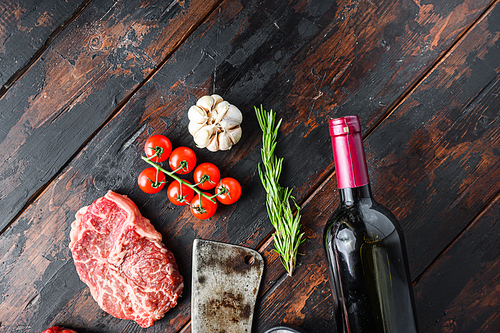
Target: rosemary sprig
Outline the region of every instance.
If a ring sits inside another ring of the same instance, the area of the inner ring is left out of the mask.
[[[266,191],[266,206],[270,220],[276,231],[273,235],[273,239],[275,244],[275,250],[280,256],[282,263],[287,271],[289,276],[293,275],[299,245],[305,241],[304,232],[300,231],[301,227],[300,220],[300,207],[296,204],[295,199],[291,194],[293,189],[280,186],[279,181],[283,162],[283,158],[279,158],[275,156],[276,140],[282,120],[281,118],[276,125],[276,115],[272,110],[269,112],[265,111],[261,104],[260,108],[254,107],[259,124],[263,133],[261,153],[264,170],[258,164],[259,175],[264,188]],[[292,210],[291,200],[296,208],[295,216]]]

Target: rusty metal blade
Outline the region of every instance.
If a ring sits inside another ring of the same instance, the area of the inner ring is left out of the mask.
[[[195,239],[193,245],[193,265],[191,310],[192,318],[191,329],[192,333],[222,332],[231,333],[251,332],[254,309],[258,291],[264,268],[264,262],[262,256],[256,251],[244,247],[223,243],[198,239]]]

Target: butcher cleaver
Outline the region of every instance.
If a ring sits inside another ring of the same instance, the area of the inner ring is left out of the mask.
[[[191,313],[192,317],[191,328],[192,333],[233,333],[251,332],[254,308],[264,267],[263,257],[256,251],[240,246],[199,239],[195,239],[193,245],[193,265]]]

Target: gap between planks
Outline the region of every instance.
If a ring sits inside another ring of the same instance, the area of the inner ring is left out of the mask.
[[[46,189],[54,180],[74,159],[83,148],[112,120],[127,103],[164,65],[172,55],[183,43],[221,4],[225,0],[219,0],[205,16],[200,19],[172,49],[171,51],[159,64],[133,91],[123,98],[99,128],[85,140],[79,149],[68,160],[52,178],[36,192],[32,195],[25,205],[20,211],[5,227],[0,233],[0,235],[9,228],[12,223],[19,218],[22,214]],[[392,105],[367,131],[363,136],[363,142],[388,118],[392,115],[395,111],[439,65],[447,59],[462,41],[464,37],[482,21],[500,1],[500,0],[494,0],[488,6],[484,12],[467,28],[459,35],[454,43],[433,63]],[[80,6],[64,23],[54,30],[45,43],[33,56],[26,66],[14,73],[0,89],[0,98],[7,92],[12,85],[16,82],[38,61],[45,51],[61,32],[75,20],[93,0],[86,0]],[[331,166],[331,171],[319,180],[318,185],[310,190],[304,197],[305,199],[298,204],[301,208],[307,205],[326,185],[335,175],[335,170]],[[500,200],[500,190],[491,200],[487,202],[483,208],[461,232],[443,250],[437,257],[438,258],[454,243],[475,221],[481,217],[484,213],[495,201]],[[271,232],[259,243],[256,249],[261,252],[271,245],[273,232]],[[286,272],[277,279],[277,283],[271,287],[272,290],[276,289],[282,282],[286,280]],[[430,268],[432,264],[413,281],[414,286]],[[191,319],[178,331],[183,332],[188,330],[191,324]],[[269,294],[264,293],[264,298]]]
[[[449,57],[462,41],[466,35],[488,16],[493,9],[500,1],[500,0],[494,0],[488,6],[482,14],[467,28],[460,34],[455,42],[419,77],[388,109],[367,131],[363,136],[363,142],[367,139],[383,122],[387,120],[406,99],[409,96],[426,80],[435,69]],[[418,283],[424,274],[433,266],[434,262],[446,252],[463,234],[466,230],[478,220],[493,203],[500,199],[500,190],[489,200],[479,212],[450,243],[440,252],[429,266],[418,276],[413,281],[413,286]],[[301,209],[309,203],[335,176],[335,169],[331,167],[332,170],[319,180],[319,185],[312,189],[305,195],[303,200],[299,204]],[[286,279],[288,273],[284,272],[281,276],[276,279],[276,283],[266,291],[260,301],[268,297],[272,291],[276,290]],[[262,240],[256,248],[261,253],[265,251],[272,243],[272,237],[273,231]],[[181,328],[180,333],[189,332],[191,324],[191,319]]]
[[[80,16],[80,15],[88,6],[93,0],[85,0],[76,10],[76,11],[59,26],[53,31],[39,50],[37,50],[25,66],[16,71],[4,84],[0,89],[0,98],[2,98],[11,87],[28,72],[35,63],[41,58],[43,54],[57,37],[75,20]]]
[[[426,80],[435,69],[449,57],[458,46],[466,35],[480,23],[492,10],[500,0],[493,0],[488,6],[482,14],[467,28],[460,34],[457,39],[433,64],[404,92],[401,95],[388,109],[367,131],[363,136],[363,142],[385,121],[395,112],[398,107],[402,105],[405,100]],[[330,166],[331,171],[327,172],[322,178],[320,178],[316,187],[311,187],[304,197],[303,201],[298,203],[301,209],[309,203],[326,185],[329,182],[335,177],[335,171],[333,166]],[[272,233],[269,233],[260,243],[257,247],[257,251],[262,251],[270,244],[272,237]],[[485,206],[484,210],[489,206]]]
[[[456,41],[419,77],[387,110],[367,131],[363,136],[363,142],[385,121],[399,108],[408,97],[415,92],[418,87],[429,77],[432,72],[452,54],[467,34],[471,31],[487,17],[500,0],[493,0],[479,17],[457,37]],[[440,253],[426,269],[412,281],[414,286],[421,278],[432,266],[436,260],[452,246],[456,241],[496,200],[500,200],[500,191],[489,201],[488,201],[475,217],[464,228]],[[312,188],[304,197],[303,201],[298,203],[301,209],[307,205],[335,176],[335,171],[332,165],[331,171],[319,180],[317,186]],[[273,232],[272,232],[264,238],[257,247],[257,251],[261,253],[271,245]],[[270,288],[274,290],[286,279],[286,271],[277,279],[277,283]],[[264,298],[269,294],[266,292],[263,297]]]
[[[218,0],[204,16],[200,18],[172,48],[170,52],[166,55],[164,59],[160,61],[157,67],[153,69],[137,87],[122,99],[104,121],[82,144],[76,151],[46,183],[42,186],[30,197],[22,208],[6,226],[0,231],[0,235],[4,233],[32,204],[48,187],[60,174],[65,168],[69,166],[74,159],[89,142],[115,117],[136,93],[156,74],[179,48],[207,19],[221,5],[224,0]],[[28,66],[23,68],[24,72],[20,75],[16,77],[14,81],[10,83],[9,87],[23,75],[41,56],[47,47],[49,46],[53,39],[61,33],[63,29],[56,34],[48,39],[51,41],[35,54],[38,58],[33,57]],[[68,25],[79,16],[92,0],[86,0],[79,10],[77,15],[73,14],[71,21],[66,22],[60,27],[56,31],[64,26]],[[5,86],[0,89],[0,99],[8,89],[4,90]]]
[[[471,222],[467,224],[447,246],[439,253],[431,264],[420,274],[414,279],[412,285],[414,286],[419,283],[424,275],[431,269],[435,262],[445,254],[463,235],[470,228],[479,220],[480,220],[490,207],[498,201],[500,201],[500,190],[484,205],[483,209],[479,211],[474,218],[472,218]]]
[[[420,86],[438,66],[449,57],[458,46],[466,35],[480,23],[492,10],[500,0],[493,0],[482,14],[467,28],[459,35],[457,39],[420,77],[414,84],[409,87],[375,123],[367,131],[363,136],[363,142],[388,118],[392,115],[395,111],[405,100],[409,96]],[[305,195],[303,200],[298,204],[302,208],[307,205],[335,176],[335,169],[331,167],[332,170],[319,180],[319,185],[312,189]],[[487,209],[491,205],[500,198],[500,190],[480,211],[456,238],[447,246],[443,250],[436,258],[433,262],[453,244]],[[261,253],[271,245],[273,232],[271,232],[259,243],[256,249]],[[285,271],[281,276],[276,279],[277,282],[264,294],[260,301],[268,297],[271,291],[275,290],[286,280],[287,274]],[[191,319],[180,329],[179,333],[190,332]],[[426,270],[414,280],[414,285],[421,277],[433,264],[432,262]]]

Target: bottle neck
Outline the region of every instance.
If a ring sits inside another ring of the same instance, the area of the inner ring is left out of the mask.
[[[341,206],[345,207],[349,207],[354,205],[356,203],[368,199],[372,200],[371,185],[367,184],[362,186],[352,188],[348,187],[339,189],[340,200]]]

